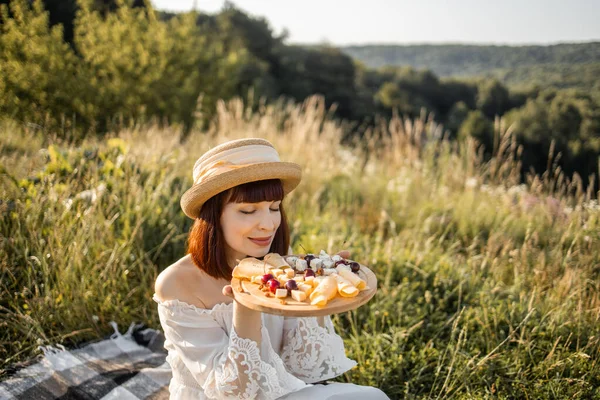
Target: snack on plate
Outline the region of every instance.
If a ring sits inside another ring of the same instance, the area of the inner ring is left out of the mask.
[[[337,296],[348,298],[356,297],[360,291],[367,289],[366,282],[357,275],[361,264],[350,260],[346,260],[338,255],[331,256],[322,250],[319,255],[309,254],[302,256],[294,255],[282,256],[276,253],[268,253],[262,261],[251,257],[241,260],[232,272],[233,277],[242,280],[246,280],[256,284],[266,297],[276,297],[285,305],[288,298],[315,306],[322,307]]]
[[[336,268],[338,272],[338,276],[339,275],[347,280],[360,290],[363,290],[367,288],[366,283],[365,281],[346,267],[342,266],[339,266]]]
[[[282,256],[277,253],[270,253],[264,256],[264,261],[266,262],[275,268],[284,269],[290,268],[290,267],[286,261]]]
[[[233,269],[232,274],[234,278],[251,280],[256,276],[261,276],[268,272],[266,262],[259,260],[255,258],[245,258],[239,262],[237,266]]]
[[[333,274],[333,276],[337,282],[338,293],[343,297],[354,297],[358,295],[359,289],[353,285],[350,281],[343,277],[337,274]]]
[[[314,290],[310,296],[311,305],[322,306],[326,305],[329,300],[333,299],[336,295],[338,291],[338,287],[336,279],[330,276],[328,276],[322,280]]]

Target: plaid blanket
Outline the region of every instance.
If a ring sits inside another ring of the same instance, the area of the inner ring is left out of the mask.
[[[40,347],[44,354],[41,360],[18,371],[0,383],[0,400],[73,399],[169,399],[168,385],[171,378],[171,368],[166,362],[166,353],[163,347],[164,338],[161,332],[153,329],[146,329],[141,325],[132,324],[125,334],[120,334],[116,323],[110,322],[116,332],[111,336],[99,342],[88,344],[78,349],[68,350],[61,345],[56,346]]]

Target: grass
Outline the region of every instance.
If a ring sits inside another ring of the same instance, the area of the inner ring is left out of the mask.
[[[391,398],[472,399],[542,399],[565,398],[600,399],[600,252],[600,212],[594,187],[583,191],[578,177],[568,179],[551,163],[548,173],[519,182],[519,150],[509,129],[496,121],[497,141],[493,159],[485,162],[475,142],[451,143],[441,139],[441,127],[426,119],[406,121],[397,117],[356,139],[345,137],[345,126],[331,119],[320,98],[314,97],[299,105],[282,102],[250,111],[238,100],[219,104],[217,119],[207,132],[194,132],[181,144],[176,128],[132,127],[103,139],[88,138],[76,145],[50,138],[36,130],[5,121],[1,124],[0,175],[0,370],[38,354],[37,346],[58,343],[68,345],[109,334],[111,319],[126,327],[132,320],[160,328],[155,305],[151,300],[154,279],[161,270],[183,255],[190,222],[179,209],[179,197],[191,183],[191,167],[198,156],[216,144],[229,139],[252,136],[270,139],[285,160],[301,163],[304,173],[302,184],[286,200],[295,252],[350,249],[353,258],[371,266],[379,277],[379,291],[371,302],[357,310],[334,317],[334,323],[345,340],[348,355],[360,364],[338,380],[381,387]]]

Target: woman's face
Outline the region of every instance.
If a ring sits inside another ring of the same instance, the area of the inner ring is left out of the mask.
[[[268,253],[276,232],[281,223],[281,214],[279,210],[281,201],[264,201],[257,203],[229,203],[224,206],[220,221],[227,248],[226,249],[227,258],[233,262],[237,259],[242,259],[248,256],[257,257],[262,257]]]

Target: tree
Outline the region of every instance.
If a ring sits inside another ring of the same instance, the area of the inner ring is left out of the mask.
[[[491,154],[493,149],[494,137],[494,127],[492,122],[486,118],[484,114],[479,110],[474,110],[469,112],[466,118],[459,128],[458,135],[458,140],[464,140],[468,137],[471,137],[475,139],[483,145],[487,154]]]
[[[88,128],[94,117],[76,95],[85,90],[85,82],[77,63],[77,57],[68,44],[63,41],[62,25],[56,25],[50,28],[48,12],[44,10],[42,1],[35,0],[31,6],[27,0],[13,0],[10,5],[10,10],[5,4],[0,7],[0,69],[2,73],[2,80],[0,96],[0,108],[4,113],[22,121],[34,122],[48,128],[71,129],[75,124],[79,128]]]
[[[297,46],[289,46],[282,50],[280,79],[281,93],[300,101],[313,94],[320,94],[324,96],[327,107],[334,103],[338,104],[337,113],[340,117],[349,118],[354,118],[354,102],[356,98],[355,74],[354,63],[348,56],[334,48],[326,47],[305,48]]]
[[[496,115],[501,116],[510,108],[510,99],[508,90],[496,79],[484,80],[478,86],[476,101],[476,107],[483,112],[483,114],[489,118],[494,118]]]
[[[457,134],[461,126],[468,116],[470,111],[467,105],[464,102],[460,101],[454,105],[448,114],[447,121],[445,127],[453,133]]]

